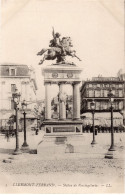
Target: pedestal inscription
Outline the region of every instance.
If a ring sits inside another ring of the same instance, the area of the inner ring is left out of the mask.
[[[62,126],[64,127],[53,127],[53,131],[54,133],[59,132],[57,133],[62,132],[75,132],[75,127],[71,126],[71,127],[66,126],[68,127]]]

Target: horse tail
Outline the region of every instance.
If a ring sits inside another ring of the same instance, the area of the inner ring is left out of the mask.
[[[42,55],[49,49],[42,49],[41,51],[36,54],[38,55]]]

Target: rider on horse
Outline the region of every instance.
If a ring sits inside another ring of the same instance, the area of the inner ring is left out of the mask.
[[[71,50],[71,47],[73,47],[72,42],[70,37],[63,37],[61,40],[60,37],[61,35],[57,32],[58,33],[54,33],[54,27],[53,29],[53,33],[52,31],[53,38],[50,42],[49,46],[50,48],[46,49],[48,48],[43,49],[39,52],[38,53],[37,55],[44,55],[42,54],[46,53],[43,58],[40,62],[39,64],[41,64],[46,60],[52,60],[57,59],[57,63],[65,63],[65,58],[66,56],[70,56],[75,57],[81,61],[76,55],[75,52],[76,54],[75,50]]]
[[[58,33],[54,33],[54,28],[53,30],[53,34],[52,32],[53,38],[50,42],[50,45],[48,46],[53,47],[57,47],[61,49],[61,53],[62,55],[66,55],[65,49],[63,45],[62,44],[60,37],[61,35],[57,32]]]

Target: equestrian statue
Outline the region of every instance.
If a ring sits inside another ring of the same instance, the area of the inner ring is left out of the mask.
[[[73,47],[71,38],[69,37],[63,37],[61,40],[60,36],[61,36],[58,32],[56,33],[55,34],[54,29],[53,27],[52,36],[53,34],[53,38],[54,39],[50,40],[49,48],[42,49],[41,51],[36,54],[38,55],[42,55],[44,54],[43,58],[40,62],[39,65],[44,64],[42,63],[46,60],[55,60],[56,58],[56,63],[59,64],[63,64],[67,63],[66,60],[66,56],[76,57],[79,61],[81,61],[79,57],[77,56],[76,55],[76,51],[71,49]]]

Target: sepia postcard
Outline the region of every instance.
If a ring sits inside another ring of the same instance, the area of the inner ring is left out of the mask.
[[[0,50],[0,194],[125,194],[125,43],[125,17],[124,0],[23,0],[19,1],[15,0],[1,0],[1,34],[0,39],[1,43]]]

